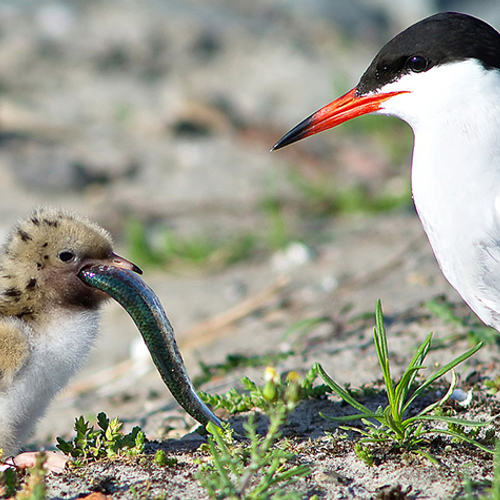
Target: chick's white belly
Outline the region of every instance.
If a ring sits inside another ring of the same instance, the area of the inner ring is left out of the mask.
[[[98,323],[98,312],[78,312],[70,315],[54,314],[53,319],[41,332],[32,331],[28,334],[31,352],[27,362],[16,375],[12,384],[6,392],[0,394],[0,425],[4,424],[11,428],[11,441],[16,448],[22,445],[23,441],[29,436],[37,422],[44,414],[51,401],[60,390],[67,385],[69,380],[83,364],[94,342],[97,333]]]

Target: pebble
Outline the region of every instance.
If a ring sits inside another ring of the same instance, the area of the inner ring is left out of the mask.
[[[275,253],[272,258],[272,265],[275,271],[282,272],[290,271],[299,267],[311,261],[315,256],[315,252],[310,247],[300,242],[291,242],[286,248]]]

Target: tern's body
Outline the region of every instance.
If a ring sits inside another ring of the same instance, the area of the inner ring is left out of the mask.
[[[368,113],[392,115],[404,120],[413,128],[415,138],[412,165],[412,192],[417,211],[442,271],[450,283],[484,322],[500,331],[500,34],[483,21],[464,14],[442,13],[423,20],[397,35],[380,50],[354,89],[307,118],[282,138],[273,149],[282,147],[300,139],[335,126],[357,116]]]
[[[405,119],[413,129],[415,137],[411,174],[413,197],[416,209],[442,271],[451,284],[485,323],[500,330],[500,72],[486,70],[474,60],[436,68],[434,73],[420,74],[413,81],[420,84],[412,96],[402,95],[385,102],[379,113],[393,114]],[[446,95],[446,82],[451,79],[458,82],[470,82],[451,97]],[[458,94],[463,102],[456,99]]]

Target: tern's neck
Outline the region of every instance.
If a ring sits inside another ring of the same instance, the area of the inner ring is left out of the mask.
[[[412,187],[415,205],[426,230],[432,240],[434,232],[439,232],[438,238],[448,238],[450,244],[458,244],[464,238],[479,236],[490,227],[498,224],[500,210],[500,108],[498,102],[494,102],[493,97],[499,94],[482,94],[471,96],[469,101],[458,108],[449,109],[441,116],[429,114],[429,120],[422,119],[414,126],[415,140],[412,169]],[[500,75],[498,83],[500,92]]]
[[[480,62],[472,59],[435,67],[424,73],[403,75],[400,79],[385,86],[381,91],[386,92],[406,90],[407,92],[392,98],[385,102],[379,113],[397,116],[406,121],[414,129],[415,139],[412,172],[412,187],[415,204],[432,244],[433,233],[440,233],[437,237],[443,241],[455,238],[459,241],[464,235],[471,235],[486,228],[496,216],[496,206],[500,207],[500,70],[486,70]]]

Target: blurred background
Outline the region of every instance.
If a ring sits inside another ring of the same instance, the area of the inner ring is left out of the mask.
[[[408,201],[408,166],[412,137],[406,126],[387,119],[366,118],[278,153],[268,154],[275,141],[297,122],[354,85],[378,48],[401,29],[436,11],[454,9],[477,14],[493,24],[500,21],[500,5],[497,1],[365,0],[244,0],[44,1],[0,1],[0,91],[1,161],[0,210],[2,223],[6,226],[38,204],[51,203],[86,213],[113,231],[119,241],[143,246],[152,261],[161,260],[167,232],[173,246],[200,239],[208,246],[228,247],[227,253],[265,250],[291,234],[298,238],[323,216],[346,212],[385,209]]]
[[[62,206],[87,215],[113,232],[119,252],[145,269],[144,279],[158,292],[173,323],[191,373],[200,374],[200,363],[220,362],[230,351],[259,352],[279,347],[283,331],[293,323],[313,314],[338,313],[350,302],[359,311],[371,310],[379,294],[364,285],[355,299],[331,298],[336,289],[385,263],[384,256],[399,264],[409,242],[417,253],[403,265],[406,280],[383,285],[393,309],[420,299],[429,288],[449,291],[439,274],[412,209],[409,181],[412,135],[406,124],[385,117],[366,117],[273,154],[268,149],[296,123],[354,86],[378,49],[394,34],[427,15],[444,10],[469,12],[500,28],[500,2],[493,0],[252,0],[130,0],[0,1],[0,230],[4,235],[16,220],[40,204]],[[105,311],[101,343],[78,381],[61,397],[53,411],[67,411],[66,417],[45,419],[38,436],[68,431],[77,412],[104,409],[114,416],[118,407],[126,415],[160,407],[167,396],[145,353],[134,325],[117,305],[110,305]],[[146,371],[155,378],[136,387]],[[223,326],[206,326],[215,316]]]

